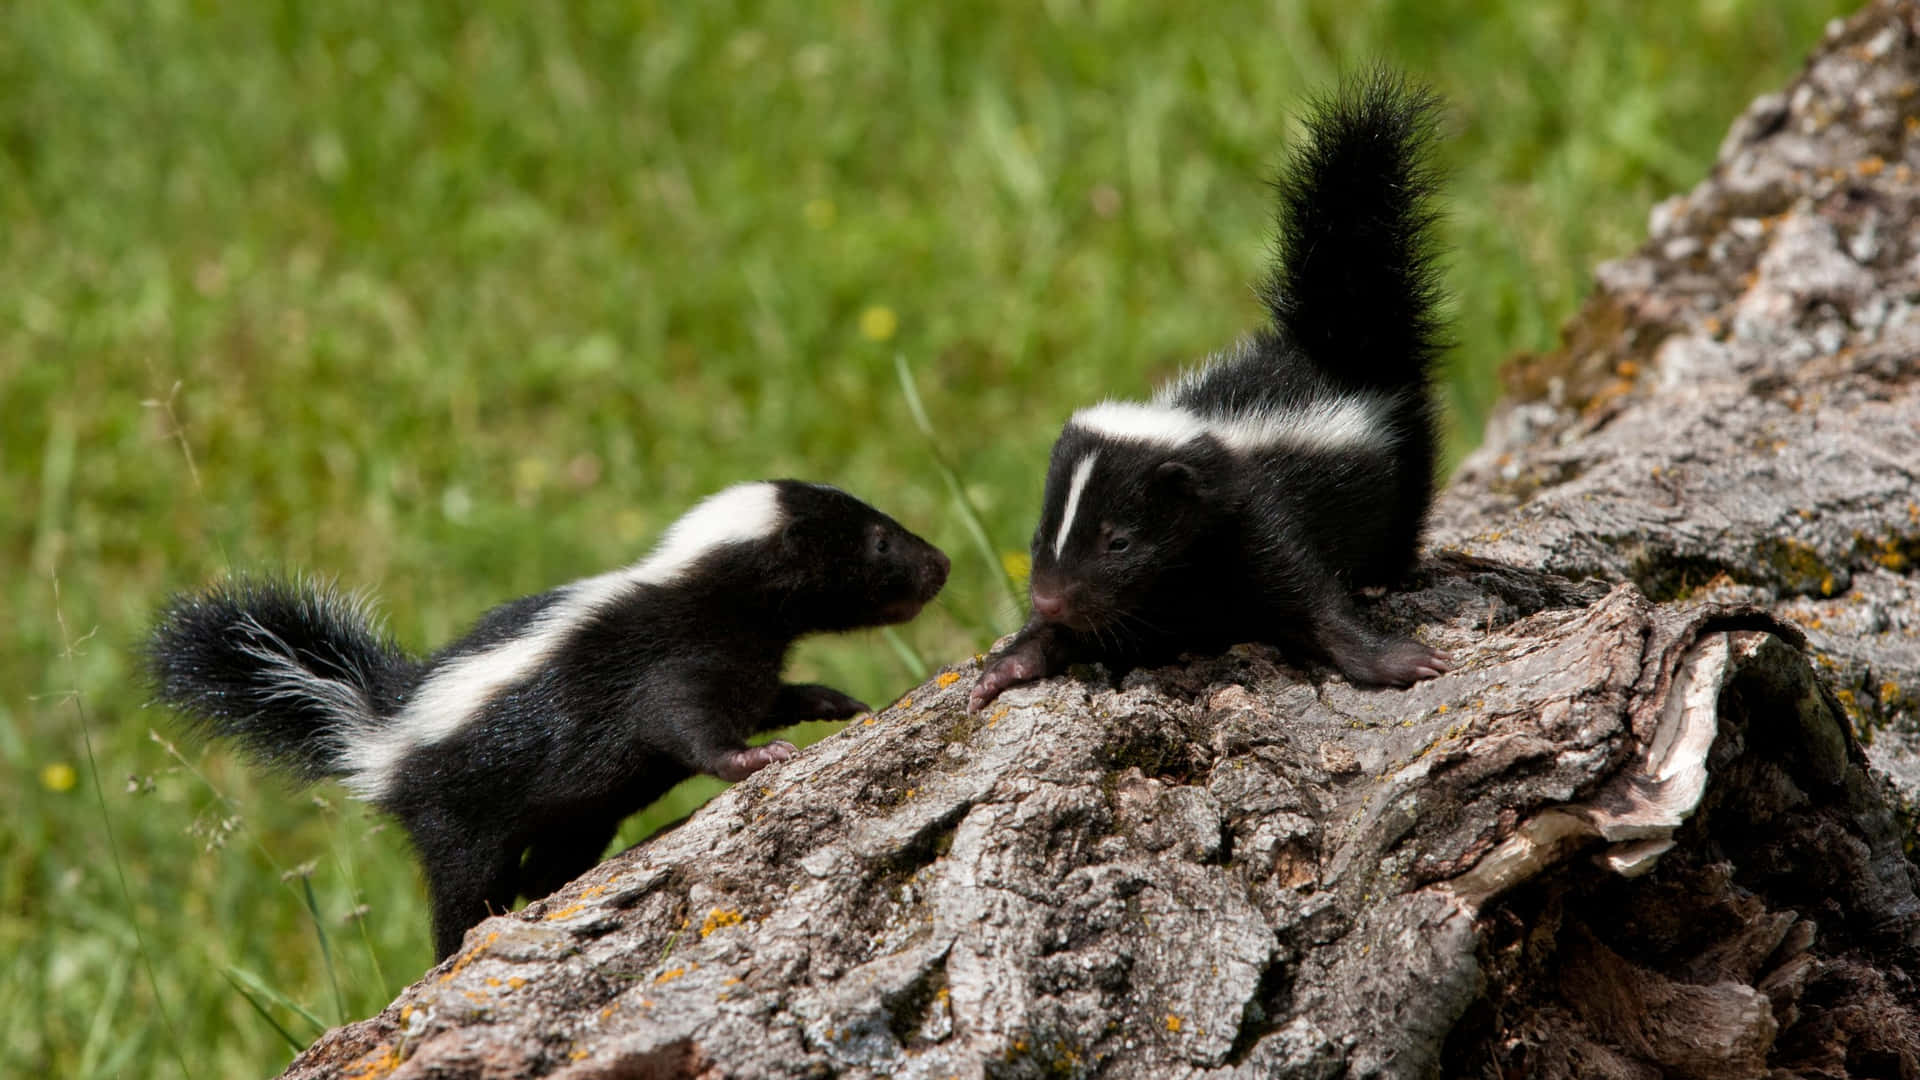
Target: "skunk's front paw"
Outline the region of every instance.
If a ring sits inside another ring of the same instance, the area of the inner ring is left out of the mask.
[[[831,720],[846,719],[871,710],[867,704],[831,687],[818,684],[792,684],[784,688],[790,700],[790,715],[799,720]]]
[[[782,740],[778,740],[759,746],[755,746],[724,753],[713,770],[714,774],[730,782],[738,782],[769,765],[791,759],[799,752],[792,743]]]
[[[1002,693],[1006,689],[1044,677],[1046,673],[1041,657],[1027,650],[1015,649],[989,661],[984,671],[972,689],[969,698],[969,712],[978,712]]]

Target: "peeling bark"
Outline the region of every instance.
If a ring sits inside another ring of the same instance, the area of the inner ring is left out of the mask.
[[[329,1032],[294,1063],[289,1076],[820,1077],[1767,1077],[1920,1076],[1920,873],[1901,846],[1913,837],[1888,776],[1919,792],[1920,599],[1913,562],[1920,557],[1920,184],[1920,5],[1878,2],[1836,31],[1788,91],[1759,100],[1736,124],[1708,181],[1656,211],[1647,247],[1608,267],[1562,352],[1518,365],[1513,398],[1437,509],[1431,555],[1413,588],[1367,602],[1370,616],[1449,650],[1459,669],[1403,691],[1363,690],[1261,645],[1118,678],[1098,667],[1009,692],[983,717],[964,712],[978,660],[960,664],[880,713],[734,787],[680,826],[602,865],[554,896],[470,931],[465,948],[372,1019]]]

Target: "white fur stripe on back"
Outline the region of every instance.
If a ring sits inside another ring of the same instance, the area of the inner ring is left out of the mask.
[[[1071,530],[1081,498],[1098,455],[1098,450],[1088,454],[1077,463],[1071,476],[1069,489],[1062,519],[1054,545],[1055,558],[1061,555]]]
[[[1385,442],[1390,433],[1386,417],[1388,398],[1370,394],[1326,399],[1299,406],[1258,410],[1230,418],[1205,417],[1171,405],[1124,402],[1105,402],[1077,412],[1069,423],[1091,432],[1116,439],[1175,447],[1209,434],[1233,451],[1244,452],[1287,445],[1306,450],[1336,450],[1360,448]]]
[[[1212,426],[1220,439],[1235,450],[1251,450],[1286,445],[1313,450],[1355,449],[1384,442],[1389,434],[1382,399],[1373,395],[1321,400],[1306,406],[1260,412]]]
[[[1202,436],[1209,428],[1200,418],[1183,410],[1169,406],[1134,402],[1108,401],[1077,411],[1069,423],[1097,433],[1123,440],[1176,446]]]
[[[685,575],[702,557],[721,546],[768,537],[783,524],[777,489],[772,483],[742,484],[709,497],[675,522],[647,559],[629,567],[562,586],[561,595],[512,639],[435,667],[396,718],[346,731],[341,757],[349,772],[344,782],[357,796],[376,801],[393,789],[398,764],[413,748],[446,739],[471,722],[494,696],[537,672],[573,631],[598,609],[639,585],[667,585]]]

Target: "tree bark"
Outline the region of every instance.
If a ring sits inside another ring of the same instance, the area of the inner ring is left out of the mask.
[[[1920,558],[1920,233],[1920,4],[1876,2],[1830,35],[1799,80],[1739,118],[1708,181],[1656,209],[1647,246],[1607,267],[1560,351],[1515,365],[1513,397],[1436,509],[1430,556],[1413,588],[1369,600],[1370,616],[1451,651],[1459,669],[1405,691],[1360,690],[1264,645],[1117,678],[1097,667],[1008,693],[982,717],[964,712],[976,657],[875,715],[736,786],[680,826],[600,866],[556,895],[470,931],[464,949],[371,1019],[330,1032],[293,1063],[288,1076],[849,1077],[1765,1077],[1920,1076],[1920,872],[1903,849],[1914,833],[1894,787],[1920,792],[1920,597],[1913,563]]]

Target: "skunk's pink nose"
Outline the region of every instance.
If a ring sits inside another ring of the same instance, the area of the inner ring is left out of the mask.
[[[1031,594],[1034,613],[1044,619],[1055,620],[1065,614],[1067,606],[1064,594],[1034,589]]]

